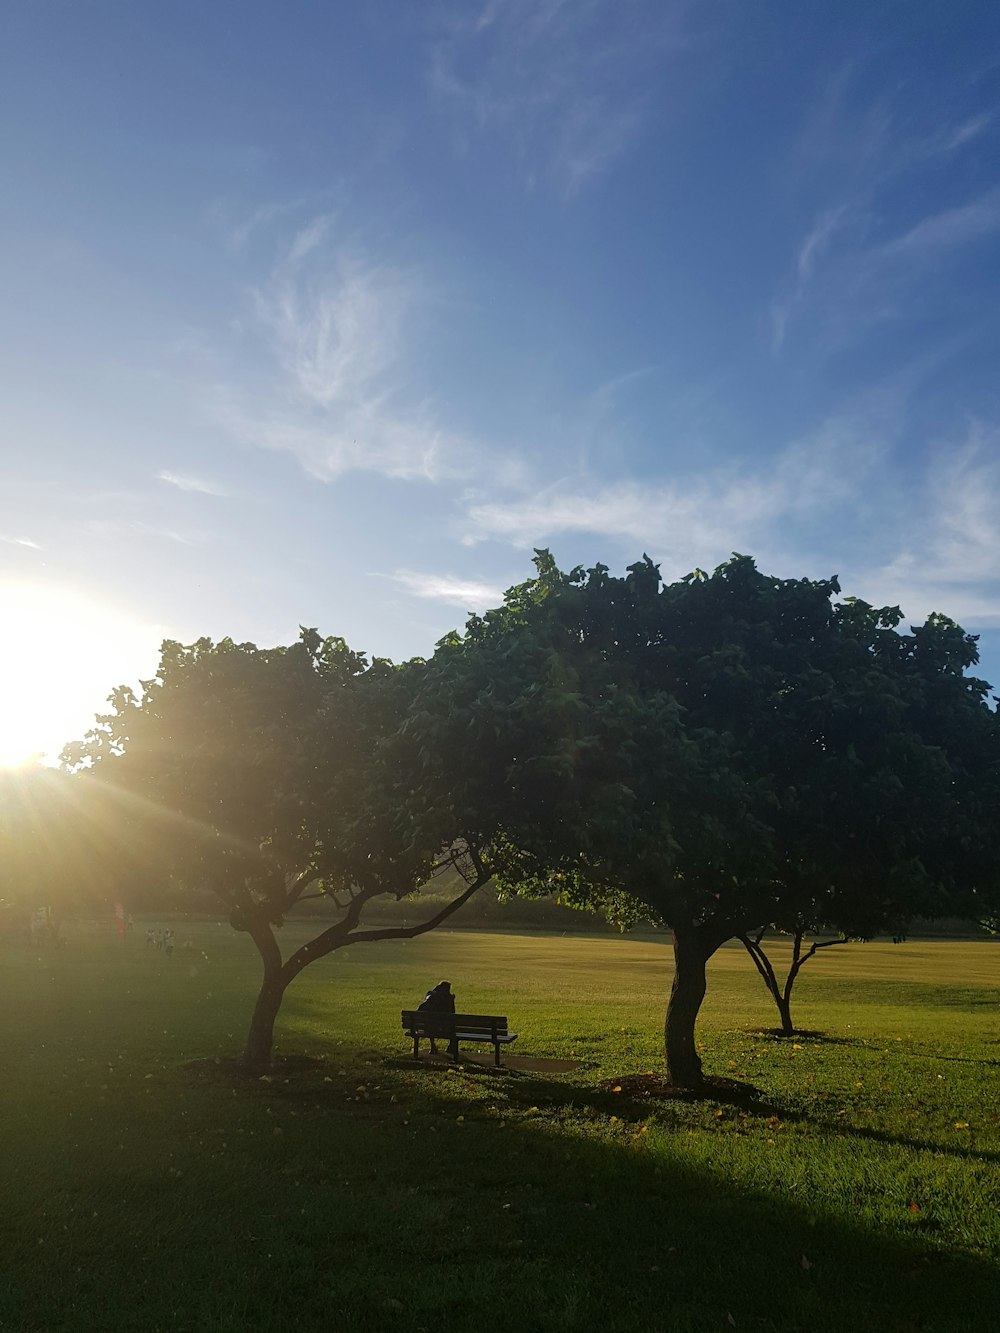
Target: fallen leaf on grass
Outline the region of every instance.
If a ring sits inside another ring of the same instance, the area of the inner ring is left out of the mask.
[[[801,1258],[801,1267],[803,1271],[809,1271],[813,1266],[812,1264],[804,1254]]]
[[[911,1213],[918,1213],[922,1210],[918,1203],[911,1201],[908,1205],[908,1211]]]

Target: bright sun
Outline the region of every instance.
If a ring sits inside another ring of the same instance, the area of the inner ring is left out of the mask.
[[[163,632],[157,627],[142,625],[109,607],[76,592],[47,584],[0,583],[0,623],[4,645],[0,651],[0,767],[14,768],[42,758],[55,763],[65,742],[83,736],[115,685],[153,673]]]

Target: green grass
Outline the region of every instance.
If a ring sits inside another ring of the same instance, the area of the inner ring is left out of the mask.
[[[922,1330],[993,1330],[999,1323],[1000,1115],[997,1016],[1000,947],[983,942],[850,946],[810,961],[801,981],[795,1021],[827,1036],[790,1042],[760,1036],[776,1015],[743,950],[725,949],[714,959],[700,1034],[708,1071],[748,1079],[762,1094],[749,1110],[715,1101],[642,1104],[600,1089],[601,1080],[658,1068],[670,951],[657,940],[451,932],[344,953],[311,968],[288,992],[278,1050],[319,1062],[247,1084],[211,1062],[239,1050],[257,976],[247,941],[218,926],[181,927],[196,948],[167,957],[144,950],[141,925],[123,948],[111,932],[79,927],[60,950],[3,949],[2,1210],[0,1214],[0,1328],[7,1330],[428,1330]],[[399,1029],[399,1012],[443,976],[453,981],[461,1009],[509,1014],[521,1054],[578,1057],[583,1066],[562,1077],[414,1067]]]

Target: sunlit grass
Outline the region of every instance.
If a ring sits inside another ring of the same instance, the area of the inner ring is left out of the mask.
[[[222,926],[180,927],[172,959],[144,948],[142,921],[123,947],[109,928],[78,929],[54,952],[6,949],[0,963],[10,998],[1,1017],[6,1073],[1,1089],[5,1150],[0,1329],[449,1329],[557,1329],[991,1329],[996,1326],[1000,1127],[996,1014],[1000,948],[990,944],[857,945],[811,963],[802,980],[796,1021],[826,1036],[779,1042],[760,1034],[775,1022],[769,1000],[741,949],[716,957],[701,1031],[707,1068],[755,1084],[761,1099],[743,1108],[718,1102],[643,1104],[601,1088],[602,1081],[658,1067],[670,952],[661,941],[452,932],[340,954],[308,971],[289,992],[278,1044],[283,1052],[316,1057],[315,1067],[236,1085],[222,1066],[185,1067],[199,1056],[224,1058],[240,1047],[257,975],[249,943]],[[509,1014],[522,1055],[577,1056],[582,1066],[565,1076],[414,1069],[398,1016],[440,978],[452,980],[462,1007]]]

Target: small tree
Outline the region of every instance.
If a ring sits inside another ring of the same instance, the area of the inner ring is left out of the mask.
[[[232,927],[251,936],[262,962],[262,978],[242,1058],[248,1070],[265,1070],[270,1064],[275,1021],[288,986],[307,965],[347,945],[415,937],[446,921],[490,876],[490,848],[464,833],[445,786],[427,780],[434,763],[425,754],[419,783],[414,781],[416,757],[401,733],[410,698],[424,666],[418,662],[399,668],[355,654],[340,640],[305,630],[294,646],[274,649],[203,639],[189,646],[165,642],[156,678],[142,682],[141,696],[124,686],[111,696],[112,708],[83,742],[68,746],[63,756],[80,783],[99,784],[120,818],[115,853],[168,871],[178,896],[186,884],[206,885],[224,902]],[[383,893],[404,898],[450,868],[458,872],[458,886],[450,901],[417,925],[364,929],[361,921],[366,907]],[[276,932],[294,908],[315,897],[325,898],[340,915],[286,958]]]
[[[798,923],[790,932],[792,941],[792,956],[784,983],[780,981],[773,964],[764,946],[765,928],[761,928],[753,934],[744,933],[739,937],[758,971],[778,1010],[782,1036],[792,1036],[797,1033],[791,1015],[791,1000],[793,988],[802,967],[821,950],[849,942],[849,937],[840,934],[828,939],[813,939],[804,950],[805,937],[811,932],[809,927]]]
[[[748,557],[737,556],[710,575],[699,572],[666,586],[647,557],[615,579],[604,566],[562,574],[546,552],[539,552],[537,579],[510,591],[504,604],[443,641],[422,687],[414,724],[450,755],[450,768],[470,790],[479,784],[476,808],[491,806],[517,855],[508,862],[506,876],[518,888],[557,887],[567,902],[599,908],[624,923],[643,915],[664,921],[673,931],[674,975],[665,1020],[666,1064],[671,1083],[696,1088],[703,1079],[694,1026],[706,989],[706,963],[726,940],[753,932],[761,921],[794,920],[817,897],[832,904],[831,923],[850,932],[948,898],[961,873],[961,840],[969,820],[957,810],[996,744],[995,716],[982,705],[986,686],[961,674],[975,643],[942,617],[906,636],[897,632],[899,610],[836,600],[838,581],[782,580],[763,576]]]

